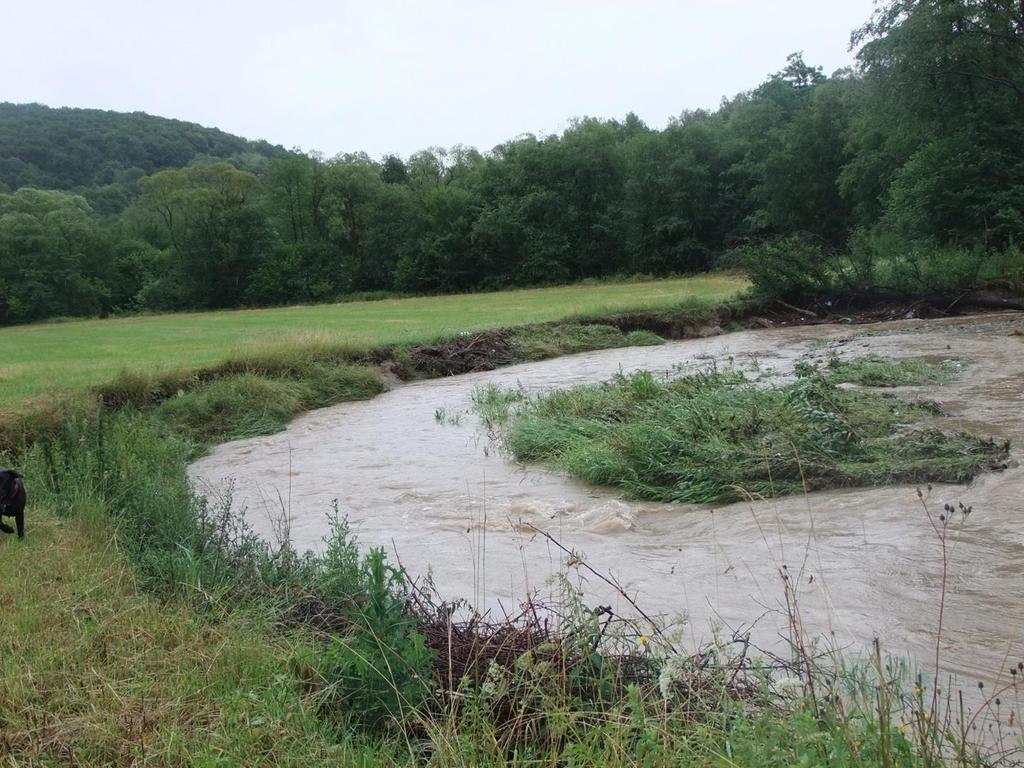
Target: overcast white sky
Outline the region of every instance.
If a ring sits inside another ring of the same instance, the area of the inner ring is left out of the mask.
[[[494,2],[453,0],[353,2],[346,0],[204,0],[0,0],[0,100],[145,112],[192,121],[253,138],[327,153],[364,150],[375,156],[394,151],[404,155],[429,146],[462,143],[486,149],[517,134],[558,132],[572,116],[622,117],[630,110],[656,128],[686,108],[715,107],[721,98],[752,87],[784,66],[786,55],[797,50],[829,72],[852,63],[848,34],[870,17],[873,0],[525,0]]]

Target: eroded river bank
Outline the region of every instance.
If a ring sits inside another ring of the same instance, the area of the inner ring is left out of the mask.
[[[560,553],[530,529],[534,525],[583,555],[593,568],[613,574],[648,613],[687,614],[686,636],[695,642],[708,638],[716,625],[727,633],[757,620],[753,633],[767,646],[785,629],[780,567],[795,575],[807,630],[857,654],[878,636],[887,650],[931,667],[943,567],[939,546],[913,486],[832,492],[714,508],[630,502],[549,471],[507,462],[472,413],[472,394],[483,383],[539,391],[608,379],[618,371],[691,371],[731,365],[755,374],[789,375],[797,361],[869,355],[959,360],[964,370],[951,384],[897,389],[900,396],[936,400],[949,415],[942,426],[1013,442],[1009,469],[983,475],[969,486],[935,486],[926,500],[936,515],[946,503],[972,505],[973,515],[952,527],[943,649],[944,667],[966,683],[995,681],[1024,656],[1024,605],[1018,596],[1024,577],[1024,469],[1017,466],[1024,441],[1024,339],[1010,335],[1022,326],[1020,314],[847,326],[825,325],[757,330],[657,346],[607,350],[402,386],[370,401],[346,403],[300,416],[283,433],[221,445],[189,469],[196,489],[217,497],[233,484],[233,500],[258,532],[274,539],[287,512],[291,539],[299,550],[320,546],[334,498],[363,545],[395,548],[411,574],[431,574],[440,594],[490,608],[514,607],[529,590],[545,595],[550,575],[565,567]],[[622,599],[593,578],[583,584],[588,599],[628,611]]]

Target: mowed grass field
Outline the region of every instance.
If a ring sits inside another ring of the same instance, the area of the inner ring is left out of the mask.
[[[301,343],[314,337],[364,347],[423,342],[460,332],[554,320],[570,316],[634,309],[662,308],[689,302],[715,303],[732,297],[748,286],[746,279],[731,275],[710,275],[685,278],[638,282],[579,284],[565,287],[266,309],[171,314],[112,319],[49,323],[0,329],[0,403],[9,403],[56,391],[104,383],[125,370],[151,372],[212,365],[251,347]]]

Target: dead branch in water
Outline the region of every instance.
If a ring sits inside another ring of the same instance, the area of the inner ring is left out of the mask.
[[[574,563],[599,579],[612,588],[650,625],[652,633],[662,638],[669,650],[676,654],[676,648],[665,636],[661,628],[626,592],[619,584],[590,566],[579,555],[563,545],[549,533],[538,528],[532,524],[527,524],[530,529],[544,538],[571,558]]]

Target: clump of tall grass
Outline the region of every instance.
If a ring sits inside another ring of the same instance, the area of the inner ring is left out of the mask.
[[[663,344],[665,340],[652,331],[646,330],[633,330],[625,333],[626,346],[654,346]]]
[[[938,363],[920,359],[889,359],[874,354],[846,360],[835,357],[830,360],[824,373],[828,381],[835,384],[850,383],[871,387],[890,387],[949,383],[961,372],[961,364],[954,360],[944,360]]]
[[[101,406],[94,395],[85,391],[69,391],[35,397],[25,402],[0,406],[0,451],[9,455],[14,455],[37,442],[51,439],[61,433],[68,422],[94,417]]]
[[[182,392],[163,401],[156,410],[159,416],[199,443],[207,443],[215,440],[236,439],[275,432],[283,429],[294,416],[303,411],[340,401],[369,398],[383,390],[383,386],[375,370],[367,367],[348,364],[317,364],[309,364],[299,377],[274,377],[252,373],[239,373],[212,381],[188,392]]]
[[[518,460],[549,463],[591,483],[618,487],[632,497],[674,502],[707,503],[736,501],[753,496],[769,497],[823,488],[934,481],[965,482],[986,467],[1005,458],[1006,447],[967,434],[944,432],[924,422],[935,415],[933,408],[875,394],[841,389],[817,373],[785,386],[766,388],[746,382],[740,374],[728,371],[660,381],[647,372],[617,377],[610,383],[578,387],[545,395],[518,410],[505,432],[506,445]]]
[[[503,388],[494,384],[489,384],[476,387],[472,395],[473,408],[487,429],[493,429],[507,422],[513,408],[527,400],[526,392],[519,388]]]
[[[121,408],[130,406],[140,408],[151,406],[179,392],[190,390],[201,383],[203,378],[199,373],[185,370],[178,370],[162,372],[149,372],[124,370],[108,382],[96,387],[95,391],[103,404],[111,408]]]
[[[210,525],[212,511],[193,497],[184,471],[194,446],[149,415],[133,412],[102,414],[97,419],[69,421],[55,438],[35,444],[21,458],[22,473],[33,479],[33,501],[72,516],[100,515],[111,521],[118,532],[118,543],[136,568],[143,586],[164,596],[202,590],[211,596],[227,589],[244,575],[233,571],[240,561],[227,553]]]
[[[177,423],[189,426],[188,412],[194,411],[192,422],[200,426],[209,417],[213,419],[202,429],[210,436],[236,437],[262,433],[252,427],[262,421],[278,429],[281,425],[280,414],[286,412],[290,414],[340,401],[370,397],[383,389],[374,369],[351,362],[354,352],[346,346],[311,340],[302,345],[274,347],[261,350],[247,350],[220,364],[196,371],[175,371],[152,373],[125,371],[96,390],[102,402],[110,408],[166,406],[165,412]],[[247,400],[251,409],[264,412],[245,415],[239,410],[238,400]]]
[[[274,432],[283,428],[298,411],[306,393],[302,384],[292,381],[268,378],[252,374],[242,374],[214,381],[196,390],[165,400],[158,408],[159,415],[178,430],[200,443],[215,439],[236,439]]]
[[[217,376],[245,373],[277,377],[300,378],[313,366],[351,364],[365,357],[368,351],[366,347],[339,341],[328,334],[309,332],[300,334],[294,334],[269,344],[256,345],[241,348],[223,362],[207,369],[210,375]]]

